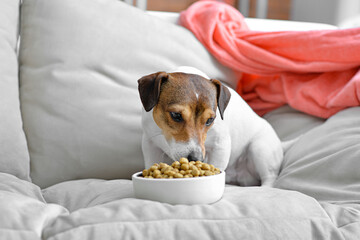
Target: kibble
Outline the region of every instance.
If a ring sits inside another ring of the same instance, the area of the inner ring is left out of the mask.
[[[180,164],[185,164],[189,163],[189,160],[186,158],[182,158],[179,160]]]
[[[189,164],[188,163],[184,163],[181,165],[181,169],[184,170],[188,170],[189,168]]]
[[[145,178],[156,178],[158,179],[163,178],[167,179],[178,178],[191,178],[196,177],[211,176],[220,173],[220,169],[211,164],[203,163],[200,161],[190,161],[186,158],[180,158],[180,161],[175,161],[170,165],[163,163],[156,163],[152,165],[149,169],[144,169],[142,172],[142,176]]]

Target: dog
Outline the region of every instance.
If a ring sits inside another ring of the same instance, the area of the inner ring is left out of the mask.
[[[142,116],[143,135],[142,140],[142,149],[146,168],[160,161],[170,164],[184,156],[191,161],[201,161],[212,164],[226,172],[226,183],[243,186],[265,186],[272,187],[279,173],[283,158],[283,149],[279,138],[269,123],[257,115],[235,91],[215,79],[211,79],[198,69],[190,67],[181,67],[172,72],[158,72],[143,77],[138,80],[138,90],[143,107]]]

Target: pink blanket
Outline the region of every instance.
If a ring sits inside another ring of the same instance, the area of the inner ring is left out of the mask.
[[[263,32],[249,30],[242,15],[235,9],[229,5],[214,1],[200,1],[195,3],[185,11],[181,13],[180,23],[193,32],[196,36],[221,63],[235,70],[243,73],[238,83],[237,91],[260,116],[282,105],[287,104],[298,110],[323,118],[327,118],[344,108],[360,105],[360,28],[339,30]]]

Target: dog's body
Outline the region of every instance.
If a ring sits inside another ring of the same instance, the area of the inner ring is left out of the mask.
[[[280,141],[273,129],[266,121],[258,116],[235,91],[228,89],[216,80],[211,80],[204,74],[195,68],[183,67],[173,73],[158,73],[146,76],[139,80],[139,91],[145,110],[142,115],[143,135],[142,146],[146,168],[159,161],[170,163],[182,157],[189,157],[193,160],[200,160],[214,165],[222,170],[226,170],[226,182],[246,186],[257,185],[272,186],[278,175],[283,156],[283,152]],[[149,105],[149,97],[146,92],[153,91],[148,85],[144,86],[144,82],[156,82],[156,78],[162,83],[154,83],[158,89],[158,95],[152,98],[157,99]],[[167,110],[168,105],[174,107]],[[180,94],[175,93],[176,89]]]

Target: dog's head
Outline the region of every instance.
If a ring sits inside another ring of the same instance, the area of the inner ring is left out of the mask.
[[[223,120],[225,110],[230,99],[231,94],[228,89],[217,80],[211,78],[210,80],[198,75],[179,72],[171,73],[159,72],[145,76],[138,80],[138,87],[142,104],[147,112],[153,110],[153,119],[161,130],[169,145],[173,161],[177,160],[181,157],[186,157],[190,160],[194,161],[198,160],[202,161],[205,157],[205,142],[208,130],[211,128],[216,117],[216,109],[219,109],[220,116]]]

